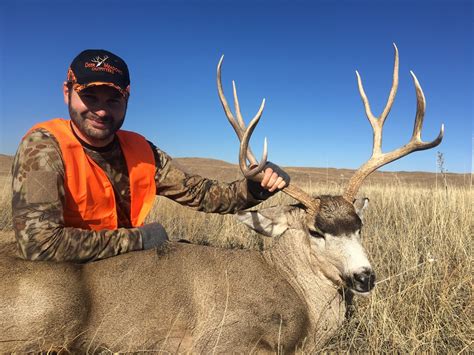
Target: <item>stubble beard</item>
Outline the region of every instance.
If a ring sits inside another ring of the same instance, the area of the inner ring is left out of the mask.
[[[98,117],[90,112],[82,115],[72,108],[70,103],[68,106],[69,112],[70,117],[74,124],[80,131],[81,133],[92,141],[103,141],[108,139],[114,136],[116,132],[120,129],[123,124],[125,118],[125,114],[121,119],[116,119],[111,116]],[[92,126],[91,121],[100,122],[106,126],[102,128],[96,128]]]

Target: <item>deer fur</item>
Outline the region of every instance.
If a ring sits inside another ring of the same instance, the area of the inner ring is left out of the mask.
[[[349,291],[344,290],[344,274],[355,270],[345,270],[351,263],[348,256],[331,249],[330,244],[341,245],[360,229],[360,219],[354,206],[338,197],[322,197],[323,212],[318,221],[310,220],[303,209],[293,206],[283,206],[239,213],[238,219],[260,233],[274,238],[273,248],[263,251],[218,248],[175,242],[169,243],[161,249],[135,252],[84,265],[62,263],[27,261],[11,256],[3,255],[0,259],[0,352],[30,352],[64,348],[72,351],[93,353],[108,350],[115,352],[157,351],[178,352],[225,352],[278,351],[293,352],[299,349],[311,351],[320,347],[337,331],[344,319]],[[342,234],[313,237],[310,229],[318,229],[319,233],[329,233],[323,229],[335,223],[347,224]],[[347,221],[357,221],[351,231]],[[359,267],[371,267],[367,260]]]

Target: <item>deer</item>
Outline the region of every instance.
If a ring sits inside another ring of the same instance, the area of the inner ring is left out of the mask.
[[[381,153],[382,127],[394,101],[398,85],[398,49],[394,44],[395,56],[392,87],[386,105],[379,118],[373,115],[358,72],[356,72],[359,90],[373,133],[372,156],[354,173],[341,196],[312,196],[290,182],[282,191],[299,202],[292,205],[282,205],[237,213],[237,219],[258,233],[273,238],[273,246],[265,250],[227,249],[188,243],[170,242],[155,250],[138,251],[88,264],[80,264],[27,261],[7,254],[0,257],[0,352],[67,351],[85,353],[116,352],[247,352],[311,352],[320,348],[337,332],[344,322],[348,303],[354,295],[368,296],[374,287],[376,276],[361,241],[363,215],[368,205],[368,198],[356,198],[359,188],[368,175],[380,167],[415,151],[433,148],[442,142],[444,124],[437,138],[429,142],[420,140],[425,110],[425,97],[416,76],[411,72],[416,90],[417,108],[412,137],[406,145],[388,153]],[[225,113],[240,142],[239,165],[244,177],[260,181],[267,161],[267,145],[265,140],[262,158],[258,162],[249,146],[249,140],[264,111],[265,99],[254,117],[246,127],[241,114],[235,82],[233,86],[235,118],[224,95],[221,80],[222,56],[217,67],[217,82],[218,94]]]

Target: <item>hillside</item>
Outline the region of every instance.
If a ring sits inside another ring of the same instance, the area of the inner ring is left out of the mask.
[[[238,166],[219,160],[200,158],[177,158],[174,160],[189,173],[196,174],[210,178],[228,182],[241,178],[242,175]],[[291,167],[284,167],[285,171],[291,176],[292,181],[303,185],[316,183],[325,185],[329,187],[334,186],[340,186],[347,182],[354,172],[354,170],[347,169],[325,168]],[[434,186],[438,178],[438,184],[442,184],[442,177],[438,174],[426,172],[391,172],[377,171],[369,177],[367,183],[384,184],[410,184],[418,186]],[[448,185],[453,186],[465,185],[469,183],[469,175],[448,173],[446,176]]]
[[[186,171],[191,174],[195,174],[222,181],[229,182],[241,178],[241,174],[238,166],[221,160],[210,159],[206,158],[177,158],[173,160]],[[322,168],[294,167],[284,167],[286,172],[291,176],[292,181],[301,184],[324,184],[328,186],[341,185],[347,181],[353,173],[353,170],[348,169]],[[432,186],[436,184],[436,174],[424,172],[389,172],[377,171],[368,179],[368,183],[386,184],[401,183],[411,184],[419,186]],[[469,175],[448,173],[447,176],[448,185],[454,186],[465,185],[469,183]],[[13,157],[8,155],[0,154],[0,176],[7,176],[10,174]],[[441,184],[442,179],[438,174],[438,183]]]

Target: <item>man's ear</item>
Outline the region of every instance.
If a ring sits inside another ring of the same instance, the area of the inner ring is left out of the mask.
[[[258,233],[270,237],[278,237],[284,233],[288,228],[288,221],[286,217],[284,212],[279,209],[268,208],[261,211],[240,211],[235,215],[238,220],[257,232]],[[273,212],[280,212],[278,213],[271,213]]]
[[[64,101],[67,106],[69,103],[69,88],[67,82],[64,82],[63,85],[63,91]]]
[[[369,203],[369,199],[365,197],[363,198],[359,198],[355,200],[353,204],[355,208],[357,214],[363,221],[363,217],[365,209],[367,208]]]

